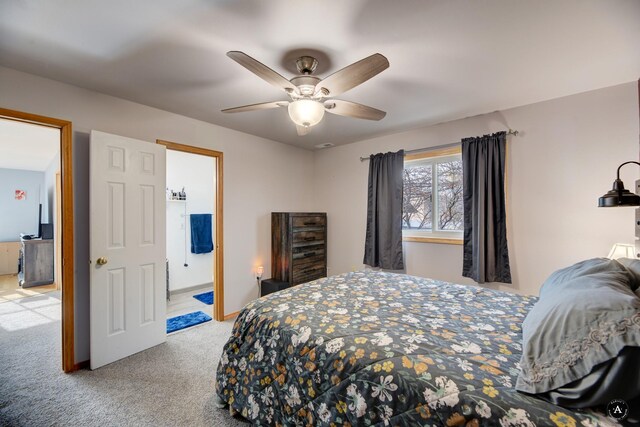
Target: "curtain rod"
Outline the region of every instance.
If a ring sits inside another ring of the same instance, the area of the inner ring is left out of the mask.
[[[454,147],[461,144],[461,142],[452,143],[435,146],[416,149],[405,151],[405,155],[434,150],[447,148]],[[517,136],[520,131],[509,129],[506,133],[506,135],[512,135]],[[370,160],[370,157],[360,157],[360,161],[365,161]]]

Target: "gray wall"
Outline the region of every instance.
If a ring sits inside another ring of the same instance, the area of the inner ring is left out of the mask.
[[[43,192],[44,172],[9,169],[0,169],[0,241],[18,241],[21,233],[38,234],[38,224],[39,206]],[[26,191],[27,195],[25,200],[15,200],[15,193],[17,189]]]

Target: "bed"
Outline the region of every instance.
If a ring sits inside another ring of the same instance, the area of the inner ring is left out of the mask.
[[[616,425],[598,412],[569,410],[515,390],[521,352],[521,324],[537,299],[483,288],[459,285],[405,275],[373,271],[361,271],[321,279],[261,298],[247,305],[235,321],[231,337],[225,347],[217,371],[216,391],[219,400],[256,425],[384,425],[465,426],[485,425],[514,426],[583,426]]]

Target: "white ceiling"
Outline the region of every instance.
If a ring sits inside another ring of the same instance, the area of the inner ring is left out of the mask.
[[[60,129],[0,118],[0,169],[16,169],[36,171],[45,171],[59,151],[60,145]]]
[[[226,0],[94,0],[79,2],[68,0],[4,0],[0,2],[0,65],[55,79],[263,137],[308,148],[328,142],[338,145],[402,130],[550,99],[636,80],[640,75],[640,0],[554,0],[416,1]],[[311,53],[320,60],[317,73],[321,78],[377,51],[389,59],[391,68],[338,98],[388,111],[380,123],[329,115],[305,137],[298,137],[285,108],[233,114],[221,114],[220,109],[247,104],[286,99],[285,95],[225,56],[228,50],[241,50],[289,78],[295,74],[295,58],[301,53]]]

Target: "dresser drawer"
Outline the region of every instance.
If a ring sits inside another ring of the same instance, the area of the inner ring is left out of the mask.
[[[292,262],[292,280],[294,284],[297,284],[310,281],[322,277],[326,276],[326,270],[325,253],[324,249],[317,249],[311,256],[309,252],[300,254],[304,256],[298,258],[294,258]]]
[[[325,263],[325,257],[324,253],[319,253],[321,254],[316,254],[312,256],[305,257],[293,259],[292,265],[293,269],[304,269],[311,266],[316,265],[324,267]]]
[[[325,252],[325,248],[324,245],[313,245],[315,246],[299,247],[294,247],[292,251],[292,260],[294,264],[298,260],[318,256],[324,256]]]
[[[315,265],[305,268],[293,268],[293,283],[296,284],[302,283],[317,279],[326,276],[326,270],[324,265]]]
[[[294,245],[298,246],[302,246],[307,243],[312,244],[315,242],[320,242],[324,243],[325,235],[324,229],[319,230],[303,231],[297,231],[293,232],[293,241]]]
[[[311,227],[318,226],[322,226],[326,225],[326,216],[304,215],[296,215],[291,218],[293,228]]]

